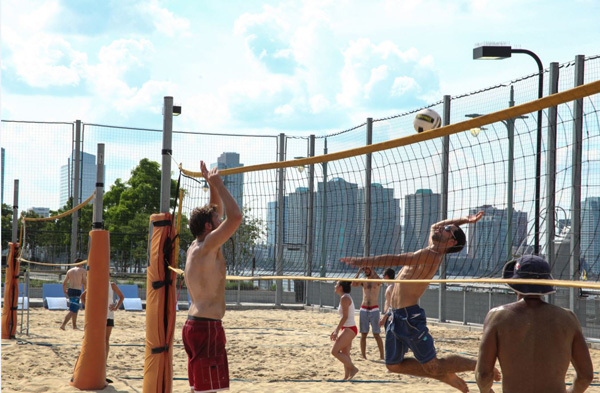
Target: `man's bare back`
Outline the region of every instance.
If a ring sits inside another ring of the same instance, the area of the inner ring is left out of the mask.
[[[510,392],[530,392],[565,393],[565,377],[572,358],[572,351],[575,339],[582,333],[575,316],[572,312],[545,302],[538,297],[527,297],[516,302],[496,308],[490,311],[486,325],[490,335],[495,335],[495,344],[497,355],[503,374],[503,391]]]
[[[67,272],[65,281],[68,283],[68,288],[81,290],[83,286],[84,291],[87,283],[86,278],[86,270],[80,266],[76,266],[76,267],[69,269]]]
[[[220,248],[213,250],[207,250],[203,249],[203,242],[194,241],[188,250],[187,255],[185,271],[185,280],[190,296],[191,302],[188,314],[192,316],[215,319],[222,319],[225,313],[225,288],[226,264]]]

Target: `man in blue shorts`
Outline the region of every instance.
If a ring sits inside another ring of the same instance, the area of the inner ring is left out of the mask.
[[[437,358],[434,341],[427,328],[425,311],[417,304],[430,283],[424,283],[398,283],[394,286],[391,298],[392,313],[386,331],[385,360],[388,370],[392,372],[436,379],[448,384],[460,391],[468,392],[468,385],[455,373],[475,370],[476,360],[457,355],[453,355],[443,358]],[[384,255],[365,257],[346,257],[339,259],[344,263],[353,266],[385,267],[403,266],[398,275],[398,280],[432,279],[443,260],[444,255],[461,251],[466,243],[466,235],[459,226],[465,224],[474,224],[481,219],[484,213],[480,212],[463,218],[444,220],[431,226],[428,247],[417,251],[395,255]],[[494,380],[500,381],[500,372],[494,368]],[[409,349],[413,352],[414,358],[404,357]]]
[[[85,292],[87,283],[86,277],[87,273],[81,264],[80,264],[68,270],[68,271],[63,282],[63,290],[68,299],[69,311],[60,327],[61,330],[65,330],[65,327],[69,320],[72,320],[73,329],[77,329],[77,314],[80,308],[80,297],[82,293],[82,287]],[[84,261],[79,258],[73,263],[80,263]]]

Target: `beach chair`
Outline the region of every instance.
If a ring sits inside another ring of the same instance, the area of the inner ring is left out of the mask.
[[[23,283],[19,283],[19,290],[18,307],[19,311],[21,309],[27,310],[29,305],[28,301],[27,290],[27,286]]]
[[[138,285],[128,285],[122,284],[124,285],[117,285],[123,294],[125,298],[123,302],[123,308],[127,311],[142,311],[143,309],[142,302],[138,292]]]
[[[68,310],[67,300],[64,294],[62,284],[48,284],[44,283],[42,288],[43,296],[43,303],[44,307],[50,310]]]

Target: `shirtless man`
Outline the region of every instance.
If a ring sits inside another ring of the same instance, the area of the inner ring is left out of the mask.
[[[384,307],[379,324],[379,325],[384,327],[386,329],[389,322],[389,318],[391,315],[391,302],[394,285],[394,283],[390,283],[386,289],[385,294],[385,300]],[[391,268],[387,268],[384,272],[383,279],[389,280],[393,280],[395,277],[395,271]]]
[[[397,283],[392,290],[392,310],[391,321],[386,330],[385,360],[388,371],[422,377],[430,377],[446,383],[463,392],[468,392],[467,384],[455,373],[475,370],[476,361],[462,356],[454,355],[443,358],[437,358],[432,336],[428,333],[425,312],[417,303],[428,287],[428,283]],[[475,215],[470,215],[464,218],[444,220],[431,226],[428,247],[417,251],[395,255],[384,255],[368,257],[344,257],[341,261],[351,266],[363,266],[380,267],[403,266],[397,278],[401,280],[422,279],[431,279],[435,274],[445,254],[461,251],[466,243],[466,236],[459,226],[468,223],[473,224],[480,220],[485,212],[480,212]],[[412,350],[415,358],[404,358],[408,348]],[[495,369],[493,378],[500,381],[500,373]]]
[[[487,393],[491,391],[494,365],[497,358],[503,373],[502,388],[504,392],[529,392],[562,393],[566,391],[574,393],[584,392],[593,380],[593,368],[588,349],[577,317],[569,310],[547,303],[542,299],[543,295],[554,293],[554,288],[549,285],[519,284],[508,284],[517,294],[517,301],[490,310],[486,317],[476,370],[476,378],[480,391]],[[503,270],[503,278],[518,279],[552,279],[549,264],[539,256],[528,255],[507,263]],[[565,383],[566,373],[571,362],[577,374],[572,385],[566,390]]]
[[[81,264],[68,270],[63,283],[63,291],[68,300],[69,306],[69,311],[60,327],[61,330],[65,330],[65,327],[69,320],[72,320],[73,329],[77,329],[77,316],[80,306],[80,297],[82,293],[82,286],[84,291],[86,290],[87,282],[86,278],[87,273]],[[78,263],[84,261],[78,257],[74,263]]]
[[[369,332],[369,328],[371,328],[379,349],[380,355],[380,359],[384,360],[384,353],[383,342],[380,336],[380,330],[379,321],[380,313],[378,303],[379,292],[381,284],[370,282],[352,282],[352,286],[363,286],[363,297],[360,311],[359,324],[361,336],[360,343],[361,355],[366,360],[366,340]],[[354,278],[358,278],[362,271],[367,279],[380,279],[376,272],[368,267],[361,267]]]
[[[242,222],[242,214],[236,202],[226,188],[216,168],[207,171],[205,163],[201,161],[202,174],[210,186],[210,204],[193,210],[189,222],[189,228],[195,239],[188,250],[185,269],[185,280],[191,300],[188,317],[182,332],[184,346],[188,357],[188,376],[191,392],[198,391],[207,392],[229,389],[229,377],[227,355],[225,348],[225,335],[221,321],[225,313],[225,289],[226,263],[221,247],[234,233]],[[224,213],[227,217],[221,222]]]

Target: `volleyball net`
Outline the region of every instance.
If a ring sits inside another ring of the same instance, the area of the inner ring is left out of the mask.
[[[484,115],[463,112],[466,119],[431,131],[372,144],[384,135],[400,135],[412,126],[413,113],[370,121],[356,128],[366,134],[367,145],[320,155],[314,151],[314,139],[308,138],[305,157],[286,159],[286,138],[279,140],[278,162],[220,170],[225,184],[244,212],[244,221],[237,232],[224,247],[230,276],[311,279],[353,278],[357,270],[339,262],[340,257],[392,254],[416,251],[427,246],[431,225],[446,218],[456,218],[484,211],[484,218],[476,224],[462,225],[468,243],[461,252],[447,255],[436,279],[496,282],[505,263],[510,259],[529,254],[540,254],[551,263],[554,278],[572,281],[567,286],[600,287],[600,216],[600,158],[600,118],[598,112],[600,81],[595,81],[542,98]],[[188,216],[193,208],[209,203],[208,185],[197,170],[180,166],[183,194],[183,214]],[[542,111],[541,125],[545,144],[539,153],[536,148],[538,111]],[[536,156],[542,154],[539,181],[536,185]],[[445,113],[444,102],[432,106],[439,113]]]

